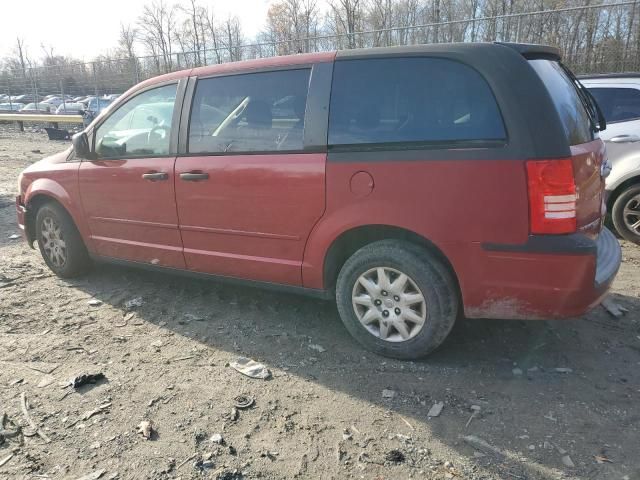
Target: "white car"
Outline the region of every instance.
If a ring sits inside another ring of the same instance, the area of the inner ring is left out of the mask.
[[[607,74],[581,77],[580,81],[595,98],[606,120],[606,129],[600,132],[600,138],[605,141],[608,156],[612,166],[611,174],[606,178],[606,186],[608,194],[608,211],[619,235],[640,245],[640,74],[631,74]]]

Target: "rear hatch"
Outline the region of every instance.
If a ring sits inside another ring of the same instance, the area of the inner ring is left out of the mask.
[[[547,55],[528,58],[530,64],[544,83],[558,112],[570,145],[570,157],[562,161],[570,161],[573,168],[573,179],[575,183],[575,193],[561,192],[556,196],[545,196],[550,201],[542,208],[545,213],[559,223],[566,222],[566,233],[571,233],[571,222],[575,222],[572,229],[595,239],[602,228],[605,214],[604,191],[604,173],[607,169],[606,156],[604,144],[600,139],[597,132],[605,128],[605,123],[594,99],[575,77],[571,71],[561,64],[560,59]],[[575,195],[575,204],[571,200],[571,195]]]

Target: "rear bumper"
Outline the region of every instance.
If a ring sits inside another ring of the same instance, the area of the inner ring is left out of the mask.
[[[532,237],[527,244],[514,246],[483,245],[480,263],[482,276],[475,275],[476,286],[471,285],[468,279],[461,279],[465,315],[470,318],[539,319],[567,318],[579,316],[599,304],[606,295],[616,275],[621,262],[621,250],[618,241],[608,229],[604,228],[595,240],[580,234],[561,236],[546,236]]]

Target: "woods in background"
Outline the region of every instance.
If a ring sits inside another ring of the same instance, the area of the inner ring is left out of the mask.
[[[41,90],[51,89],[82,93],[88,89],[98,91],[108,89],[121,91],[145,78],[173,70],[245,59],[308,52],[368,47],[448,42],[501,41],[540,43],[557,46],[562,50],[565,62],[579,73],[640,70],[639,6],[637,1],[611,2],[540,0],[277,0],[268,10],[264,30],[251,39],[243,33],[242,18],[235,16],[219,18],[211,1],[193,0],[177,5],[164,0],[154,0],[145,6],[136,24],[121,26],[119,38],[114,40],[114,49],[88,63],[81,63],[72,58],[56,55],[54,49],[42,47],[40,56],[28,49],[23,39],[17,39],[13,55],[0,61],[0,89],[28,90],[38,81]]]

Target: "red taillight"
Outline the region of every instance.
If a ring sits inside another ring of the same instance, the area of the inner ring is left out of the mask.
[[[530,223],[530,233],[535,234],[559,234],[574,233],[576,229],[576,187],[573,169],[572,160],[568,159],[540,160],[531,160],[526,162],[528,187]]]

